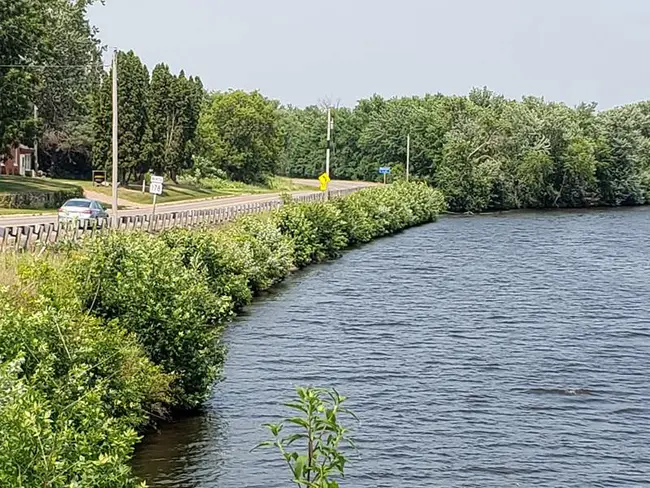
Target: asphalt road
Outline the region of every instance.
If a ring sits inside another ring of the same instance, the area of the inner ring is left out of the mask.
[[[185,211],[189,210],[210,209],[248,203],[274,201],[280,198],[280,193],[269,193],[265,194],[243,195],[232,197],[196,200],[158,205],[156,210],[157,214]],[[57,214],[45,214],[43,215],[31,215],[23,216],[17,215],[0,217],[0,227],[7,227],[27,225],[37,225],[45,223],[57,222]],[[371,183],[344,181],[331,181],[329,190],[338,190],[363,187],[372,185]],[[120,210],[119,216],[127,216],[145,215],[151,213],[151,207]],[[319,191],[300,191],[291,193],[295,196],[310,195]],[[318,186],[318,182],[311,180],[294,180],[298,183]]]

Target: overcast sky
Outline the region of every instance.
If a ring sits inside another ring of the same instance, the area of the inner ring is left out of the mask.
[[[124,50],[133,49],[151,69],[157,62],[166,62],[173,69],[200,76],[208,89],[223,90],[230,88],[259,89],[267,96],[299,106],[314,104],[325,97],[349,106],[375,92],[386,97],[432,93],[465,94],[474,86],[485,86],[515,99],[530,93],[573,105],[583,101],[598,101],[601,109],[650,98],[650,0],[197,0],[106,0],[106,6],[93,6],[90,16],[105,44]]]

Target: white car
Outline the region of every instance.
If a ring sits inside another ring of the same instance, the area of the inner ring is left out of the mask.
[[[108,213],[104,208],[101,203],[94,200],[86,199],[72,199],[65,202],[63,206],[58,211],[58,219],[59,223],[76,222],[81,226],[86,226],[91,227],[95,225],[101,226],[108,217]]]

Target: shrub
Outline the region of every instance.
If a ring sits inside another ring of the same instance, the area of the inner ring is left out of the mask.
[[[247,270],[249,288],[253,293],[268,289],[274,284],[284,279],[293,266],[294,248],[291,240],[280,231],[276,220],[267,216],[248,216],[241,219],[224,233],[224,237],[232,242],[239,244],[240,249],[246,249],[250,257],[250,265]]]
[[[70,189],[54,191],[35,191],[16,193],[4,193],[0,194],[0,208],[37,209],[46,209],[57,208],[64,204],[67,200],[74,198],[83,198],[84,194],[82,187],[70,186]]]
[[[277,220],[278,226],[281,232],[290,238],[294,249],[294,263],[296,267],[301,268],[313,262],[318,251],[318,246],[316,233],[316,229],[312,221],[306,215],[305,205],[288,202],[281,209],[277,211]]]
[[[351,245],[369,242],[375,235],[375,224],[370,220],[369,211],[367,207],[367,198],[359,192],[347,197],[336,201],[336,205],[341,213],[342,223],[345,232]]]
[[[161,237],[166,244],[177,252],[184,266],[200,270],[205,274],[208,285],[212,291],[222,299],[224,305],[229,305],[224,310],[224,317],[232,315],[233,309],[239,309],[250,302],[252,298],[252,293],[248,286],[249,269],[252,258],[250,250],[241,246],[217,231],[205,229],[196,230],[180,229],[173,229],[162,233]]]
[[[341,212],[334,203],[315,203],[305,205],[305,216],[313,225],[316,248],[313,257],[313,262],[319,262],[326,259],[330,259],[340,256],[340,251],[348,246],[349,242],[348,234],[346,234]]]
[[[135,338],[114,323],[107,324],[83,314],[74,300],[59,300],[57,306],[47,297],[23,295],[23,307],[17,308],[12,291],[6,288],[0,291],[0,388],[2,393],[0,404],[0,486],[96,486],[101,487],[128,486],[133,482],[127,462],[139,437],[135,430],[168,399],[169,378],[149,361]],[[54,281],[61,277],[46,263],[49,272],[41,270],[37,274],[46,274]]]
[[[184,266],[181,254],[165,244],[164,240],[138,232],[128,233],[110,233],[88,241],[81,251],[70,255],[70,268],[78,283],[83,284],[79,290],[86,308],[98,317],[117,320],[125,329],[135,334],[152,361],[174,377],[172,384],[173,406],[180,408],[194,408],[203,401],[220,372],[224,351],[220,341],[220,327],[223,317],[229,315],[231,303],[210,291],[203,272],[192,265]]]

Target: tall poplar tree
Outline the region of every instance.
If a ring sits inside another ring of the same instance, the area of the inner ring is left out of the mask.
[[[118,52],[118,116],[119,167],[120,179],[123,183],[127,183],[133,178],[145,172],[148,167],[146,143],[149,83],[149,76],[148,71],[139,58],[132,50],[127,53]],[[111,164],[110,144],[106,144],[111,135],[112,107],[112,72],[102,78],[102,83],[96,98],[96,105],[94,111],[94,126],[95,148],[94,163],[96,168],[107,169]]]
[[[148,99],[148,125],[146,139],[146,148],[149,167],[159,174],[167,173],[175,162],[180,144],[180,120],[176,92],[176,77],[172,75],[167,65],[159,64],[153,69],[152,73]]]

